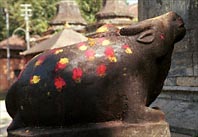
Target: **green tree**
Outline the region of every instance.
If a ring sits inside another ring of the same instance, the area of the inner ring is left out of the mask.
[[[85,19],[86,20],[90,23],[92,23],[96,21],[95,14],[101,9],[103,2],[103,0],[75,0],[78,2],[82,15]]]
[[[25,24],[24,17],[21,16],[21,10],[20,4],[31,4],[32,6],[32,17],[30,17],[30,31],[31,35],[34,34],[40,34],[45,31],[46,31],[49,25],[48,22],[55,16],[56,12],[56,3],[61,0],[57,0],[9,0],[0,0],[0,41],[6,38],[6,31],[5,16],[3,12],[1,12],[2,9],[6,7],[8,8],[10,17],[9,16],[10,28],[10,35],[12,34],[14,30],[18,28],[18,27],[25,28]],[[92,23],[96,21],[95,16],[95,14],[99,11],[102,6],[103,0],[76,0],[79,5],[79,7],[81,11],[82,16],[90,23]],[[25,35],[24,34],[24,32],[18,30],[17,34]]]
[[[40,34],[45,31],[47,30],[48,24],[48,23],[54,16],[56,12],[56,5],[55,7],[56,2],[61,1],[59,0],[37,0],[39,1],[33,0],[24,0],[0,0],[0,9],[6,8],[7,7],[9,11],[10,19],[9,17],[10,27],[10,35],[16,28],[20,27],[25,28],[25,24],[24,17],[21,16],[21,10],[20,4],[26,4],[24,3],[31,4],[32,6],[32,17],[30,17],[30,33],[33,34]],[[6,35],[5,36],[6,32],[5,27],[6,29],[5,22],[5,16],[3,12],[1,12],[0,15],[0,40],[5,39]],[[24,33],[22,32],[21,32],[19,33]]]

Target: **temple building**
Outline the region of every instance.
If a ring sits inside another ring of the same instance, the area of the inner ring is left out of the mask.
[[[81,15],[79,7],[75,0],[64,0],[59,2],[58,2],[56,6],[57,8],[57,13],[56,15],[49,24],[55,29],[61,29],[65,27],[72,28],[73,30],[81,32],[84,31],[85,27],[87,24],[83,17]]]
[[[127,6],[126,0],[106,0],[105,5],[96,15],[97,21],[100,24],[113,24],[117,26],[124,26],[131,25],[134,17],[129,10],[130,10],[128,4]]]
[[[23,69],[26,62],[26,60],[18,54],[20,53],[20,52],[25,50],[26,48],[25,41],[21,38],[17,36],[13,35],[15,36],[11,36],[11,37],[0,42],[0,79],[0,94],[3,94],[15,80],[21,69]],[[7,58],[7,48],[9,45],[10,53],[10,58]],[[9,70],[8,68],[9,66]]]

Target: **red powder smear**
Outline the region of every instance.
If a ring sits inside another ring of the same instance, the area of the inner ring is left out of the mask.
[[[59,63],[58,61],[55,67],[55,71],[57,71],[65,68],[66,66],[69,62],[68,58],[60,58]]]
[[[121,47],[126,50],[124,51],[128,54],[132,54],[132,51],[129,45],[127,44],[126,44]]]
[[[105,55],[109,60],[111,62],[117,62],[117,59],[115,55],[114,50],[112,47],[107,47],[105,50]]]
[[[165,39],[165,35],[164,34],[160,34],[160,39],[164,40]]]
[[[58,54],[63,52],[63,49],[53,49],[49,52],[52,54]]]
[[[66,66],[66,64],[63,64],[59,62],[57,62],[55,69],[55,71],[57,71],[65,68]]]
[[[126,49],[130,47],[128,46],[130,45],[126,44],[121,47],[124,49]]]
[[[91,61],[95,59],[95,51],[91,49],[90,49],[86,51],[85,54],[86,58]]]
[[[59,77],[56,77],[54,80],[54,84],[57,89],[60,90],[65,86],[66,86],[66,83],[63,78]]]
[[[81,82],[81,77],[82,79],[83,72],[81,68],[74,68],[73,71],[72,79],[76,82],[79,83]]]
[[[106,66],[105,64],[102,64],[98,66],[96,70],[97,75],[103,77],[101,76],[105,76],[107,67]]]
[[[108,57],[114,57],[114,49],[111,47],[107,47],[105,50],[105,55]]]
[[[37,61],[36,60],[35,66],[38,66],[42,64],[46,58],[46,56],[40,56]]]

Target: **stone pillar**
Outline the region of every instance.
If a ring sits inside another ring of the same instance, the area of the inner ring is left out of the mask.
[[[143,20],[149,18],[165,13],[172,10],[182,16],[186,25],[187,31],[185,38],[183,40],[176,44],[173,55],[171,70],[169,71],[169,75],[166,81],[165,85],[170,86],[178,86],[197,87],[198,85],[198,31],[198,19],[197,15],[198,11],[198,0],[139,0],[139,20]]]

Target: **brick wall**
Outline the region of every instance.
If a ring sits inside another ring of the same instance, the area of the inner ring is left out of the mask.
[[[14,71],[23,69],[24,68],[25,60],[26,59],[16,58],[11,58],[10,61],[10,83],[7,78],[8,76],[7,61],[7,59],[5,58],[0,58],[0,93],[4,93],[14,81],[16,78],[15,73]]]

